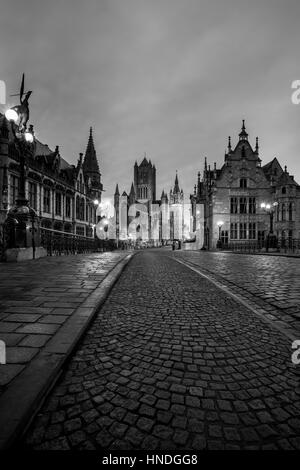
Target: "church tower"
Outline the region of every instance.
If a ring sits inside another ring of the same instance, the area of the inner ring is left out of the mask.
[[[92,127],[90,129],[90,133],[87,146],[83,163],[83,171],[86,176],[90,177],[92,184],[92,186],[97,187],[101,186],[101,175],[94,145]]]
[[[101,181],[101,175],[94,145],[92,127],[90,127],[90,132],[87,146],[82,166],[84,177],[87,182],[90,192],[90,196],[95,200],[101,201],[101,197],[103,188]],[[82,160],[82,153],[81,155],[81,162]]]
[[[182,204],[184,200],[184,196],[183,191],[184,190],[180,189],[179,184],[177,170],[176,173],[174,188],[170,190],[170,196],[169,198],[170,204]]]
[[[141,164],[139,165],[135,161],[134,170],[134,190],[136,198],[139,202],[144,203],[156,200],[156,170],[155,165],[152,165],[151,160],[146,160],[146,154]]]

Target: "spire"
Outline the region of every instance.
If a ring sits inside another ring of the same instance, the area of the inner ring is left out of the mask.
[[[205,171],[207,171],[207,157],[205,157],[204,168]]]
[[[228,136],[228,154],[231,150],[231,138],[232,137]]]
[[[242,127],[241,131],[239,135],[239,139],[242,140],[248,140],[248,133],[246,131],[245,125],[245,121],[243,118],[242,123]]]
[[[174,191],[172,192],[176,193],[179,193],[180,191],[178,179],[177,169],[176,171],[176,175],[175,180]]]
[[[256,144],[255,151],[258,155],[259,151],[258,138],[259,137],[256,137]]]
[[[130,196],[135,196],[135,191],[133,183],[132,183],[130,191],[129,195],[130,193]]]
[[[100,175],[100,172],[98,162],[94,145],[93,136],[93,131],[91,126],[90,128],[90,132],[87,146],[84,159],[83,166],[84,171],[90,176],[95,174]]]
[[[119,190],[118,183],[116,186],[115,192],[115,196],[119,196],[120,195]]]
[[[146,157],[146,152],[144,152],[144,157],[142,162],[141,165],[148,165],[148,161]]]

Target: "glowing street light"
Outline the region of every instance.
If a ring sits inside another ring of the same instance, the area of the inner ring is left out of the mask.
[[[33,142],[34,138],[33,134],[31,132],[27,131],[26,131],[24,135],[26,142],[31,143]]]
[[[269,214],[270,218],[270,226],[269,233],[267,237],[267,242],[266,249],[267,253],[270,245],[271,247],[277,243],[276,238],[273,234],[273,223],[274,213],[275,209],[278,204],[277,200],[271,204],[269,203],[262,202],[260,206],[263,211]]]
[[[217,224],[219,231],[219,236],[217,246],[219,248],[221,248],[222,244],[221,239],[221,229],[224,224],[225,223],[221,220],[217,222]]]
[[[10,108],[11,109],[7,109],[5,113],[5,116],[8,121],[14,121],[12,122],[17,123],[18,119],[19,119],[19,115],[18,114],[14,109]]]

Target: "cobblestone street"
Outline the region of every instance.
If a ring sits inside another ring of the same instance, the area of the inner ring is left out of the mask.
[[[32,449],[182,449],[300,449],[300,402],[299,367],[291,363],[291,342],[282,334],[208,280],[174,260],[174,256],[198,263],[241,285],[245,291],[254,289],[259,300],[269,292],[273,293],[279,309],[291,299],[287,308],[299,308],[299,298],[296,282],[299,271],[299,260],[268,258],[262,272],[263,258],[256,257],[251,272],[251,257],[235,255],[175,253],[167,250],[146,250],[136,254],[127,266],[78,347],[73,357],[20,444],[21,448]],[[287,273],[283,264],[290,269]]]
[[[287,322],[294,331],[299,329],[299,338],[300,336],[300,259],[296,258],[279,256],[235,254],[223,252],[187,251],[176,251],[173,255],[177,258],[199,268],[201,272],[208,274],[210,278],[215,279],[226,285],[230,290],[253,302],[258,307],[262,307],[271,319],[276,317],[277,320]]]

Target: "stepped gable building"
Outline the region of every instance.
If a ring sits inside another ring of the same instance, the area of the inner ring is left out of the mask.
[[[77,165],[69,164],[60,154],[58,145],[54,151],[35,137],[31,150],[26,157],[26,195],[30,205],[37,213],[40,218],[41,227],[58,231],[72,233],[87,237],[93,237],[93,227],[96,222],[96,207],[94,200],[100,201],[103,188],[101,181],[101,175],[94,145],[92,127],[90,133],[85,154],[79,153]],[[18,196],[20,172],[18,148],[15,143],[11,126],[15,125],[6,120],[5,116],[0,113],[0,230],[2,231],[7,212],[15,203]]]
[[[204,249],[215,249],[219,242],[224,247],[236,244],[255,244],[262,245],[266,240],[269,233],[275,235],[282,244],[292,244],[293,240],[300,238],[300,187],[294,179],[288,172],[286,166],[284,170],[276,158],[264,166],[259,154],[259,146],[257,137],[254,149],[249,142],[244,120],[236,147],[232,148],[230,136],[228,140],[228,146],[222,167],[218,170],[215,163],[212,169],[205,158],[203,177],[198,171],[198,178],[191,200],[193,208],[193,217],[194,231],[199,230]],[[266,207],[261,207],[262,203]]]

